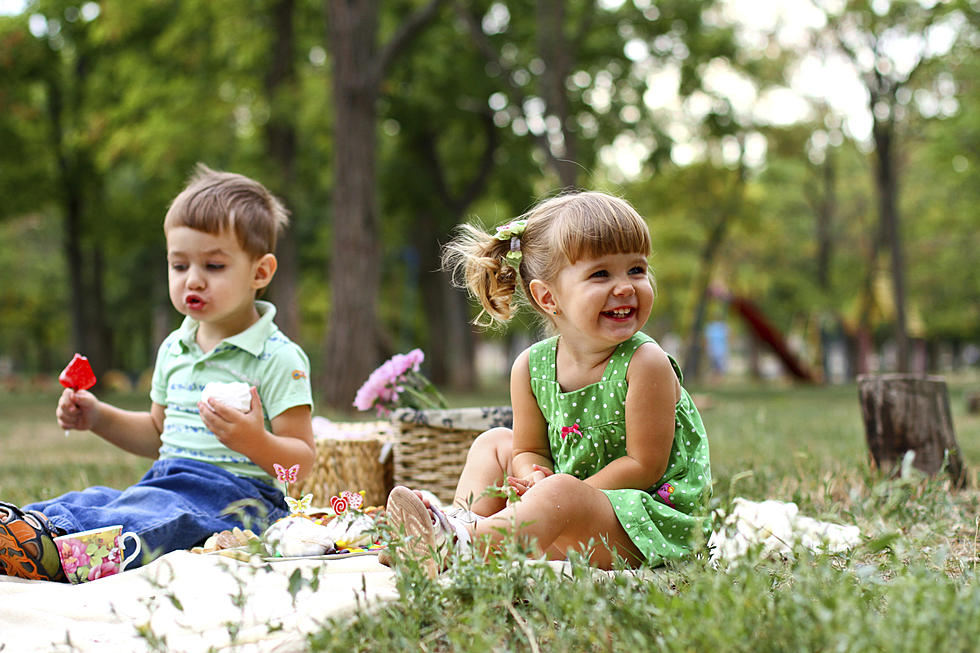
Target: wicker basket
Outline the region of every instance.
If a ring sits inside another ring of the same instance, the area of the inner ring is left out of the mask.
[[[313,506],[329,507],[331,497],[345,490],[365,492],[365,506],[385,505],[388,494],[393,486],[393,463],[392,454],[394,429],[388,421],[373,422],[353,422],[347,423],[329,422],[327,426],[316,429],[316,459],[313,471],[301,481],[289,486],[290,495],[297,498],[307,493],[313,493]]]
[[[394,484],[432,491],[442,502],[451,502],[470,447],[477,435],[493,427],[502,426],[511,427],[513,422],[512,409],[507,407],[484,407],[442,410],[425,410],[401,409],[394,412],[392,418],[395,434]]]

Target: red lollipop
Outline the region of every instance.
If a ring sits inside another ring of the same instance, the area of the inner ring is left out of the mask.
[[[95,375],[86,357],[76,353],[70,362],[62,372],[59,377],[59,381],[63,387],[75,390],[86,390],[95,385],[96,381]],[[65,430],[65,436],[69,436],[69,431]]]
[[[70,362],[62,372],[59,377],[59,382],[66,388],[70,388],[74,390],[86,390],[95,385],[96,381],[95,375],[86,357],[76,353]]]

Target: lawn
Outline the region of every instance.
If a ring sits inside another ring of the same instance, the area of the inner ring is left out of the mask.
[[[527,650],[785,651],[790,650],[895,651],[974,651],[980,638],[980,587],[976,584],[980,552],[980,477],[980,416],[966,413],[965,392],[980,387],[976,377],[949,379],[956,434],[971,476],[968,489],[956,491],[944,479],[892,478],[869,469],[855,386],[824,388],[738,386],[700,389],[696,394],[711,441],[715,508],[726,509],[733,498],[793,500],[809,516],[860,527],[865,543],[846,556],[814,556],[801,551],[778,561],[751,554],[742,562],[718,569],[701,560],[643,575],[624,574],[598,580],[580,565],[571,578],[556,578],[549,568],[516,565],[517,550],[485,564],[468,564],[434,584],[416,568],[403,564],[397,577],[402,600],[341,620],[328,620],[309,646],[315,650]],[[149,462],[119,451],[89,434],[73,433],[66,439],[53,418],[56,395],[8,395],[0,397],[0,431],[4,448],[0,464],[0,497],[19,504],[91,484],[124,485],[137,479]],[[111,399],[131,409],[146,406],[144,397],[120,396]],[[478,402],[473,396],[453,398],[456,406]]]

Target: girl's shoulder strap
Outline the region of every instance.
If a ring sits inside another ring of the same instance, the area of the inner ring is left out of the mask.
[[[558,336],[554,336],[534,343],[529,350],[529,356],[530,376],[533,378],[551,380],[555,378],[555,358]]]
[[[633,355],[640,346],[648,342],[652,342],[658,344],[652,337],[641,331],[636,334],[619,346],[624,349],[624,355],[627,360],[631,359]],[[681,368],[673,356],[666,352],[669,361],[679,382],[683,384],[683,377]]]

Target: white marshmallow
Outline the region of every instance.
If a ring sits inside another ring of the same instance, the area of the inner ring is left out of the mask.
[[[251,399],[250,384],[242,382],[232,382],[228,383],[218,382],[208,382],[202,391],[201,400],[206,403],[212,397],[218,401],[230,407],[235,408],[243,412],[250,411]]]

